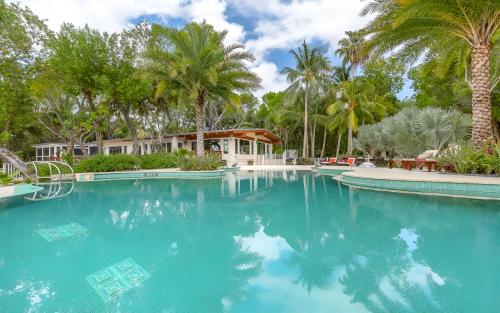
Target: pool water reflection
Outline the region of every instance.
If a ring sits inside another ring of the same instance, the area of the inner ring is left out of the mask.
[[[500,310],[500,246],[500,209],[497,202],[403,195],[348,189],[329,178],[305,172],[277,171],[228,173],[224,178],[195,180],[128,180],[76,184],[74,193],[64,198],[38,202],[16,202],[0,203],[0,312],[331,312],[495,312]],[[151,275],[148,279],[111,301],[105,302],[88,283],[88,276],[129,257]],[[47,242],[36,231],[76,223],[87,229],[86,236],[75,236]]]

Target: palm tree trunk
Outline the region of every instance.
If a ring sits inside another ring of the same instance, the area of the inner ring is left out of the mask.
[[[323,158],[325,150],[326,145],[327,131],[327,127],[325,127],[324,132],[322,147],[321,154],[320,153],[320,158]]]
[[[204,132],[205,128],[204,107],[204,103],[205,101],[203,92],[200,92],[197,99],[195,106],[196,114],[196,125],[197,137],[196,135],[197,141],[196,147],[198,157],[199,156],[203,156],[204,154]]]
[[[491,53],[491,45],[479,43],[472,47],[472,59],[471,63],[472,67],[472,140],[475,148],[480,149],[483,145],[492,135],[491,108],[491,94],[490,90],[491,84],[489,76],[489,72]]]
[[[303,155],[302,153],[303,158],[307,158],[308,156],[308,107],[307,97],[308,89],[308,85],[306,81],[305,90],[304,103],[305,107],[304,116],[304,128],[303,147]]]
[[[313,127],[312,133],[311,144],[311,157],[314,158],[315,156],[315,138],[317,126],[317,101],[315,104],[315,111]]]
[[[352,148],[353,135],[353,131],[352,126],[353,125],[349,124],[348,129],[348,149],[347,153],[349,156],[353,156],[352,155],[353,146]]]
[[[339,156],[340,150],[340,146],[342,135],[342,133],[339,128],[338,133],[338,138],[336,150],[336,155],[337,159]]]

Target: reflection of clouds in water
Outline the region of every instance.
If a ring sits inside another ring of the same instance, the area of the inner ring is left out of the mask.
[[[284,252],[293,250],[283,238],[279,236],[273,237],[268,236],[264,231],[262,226],[259,231],[255,233],[252,237],[235,236],[236,241],[241,244],[243,250],[256,253],[261,256],[267,261],[273,261],[279,259],[281,254]]]
[[[352,298],[343,292],[343,286],[339,283],[338,278],[345,275],[345,268],[339,268],[332,273],[333,283],[327,288],[318,288],[309,293],[305,288],[294,282],[294,280],[287,276],[277,275],[267,272],[253,280],[249,283],[259,290],[258,297],[258,301],[261,305],[261,308],[278,307],[282,308],[280,312],[294,313],[311,312],[338,312],[361,313],[369,313],[362,303],[351,303]]]
[[[29,303],[29,308],[26,312],[30,313],[38,311],[43,301],[55,295],[55,292],[51,290],[50,284],[42,281],[38,282],[24,281],[20,281],[13,289],[4,291],[0,290],[0,296],[8,296],[17,293],[26,293],[26,298]]]
[[[406,277],[408,282],[413,285],[417,285],[424,290],[430,293],[428,282],[429,278],[435,283],[440,286],[443,286],[445,283],[444,279],[438,274],[432,271],[432,270],[429,266],[415,262],[413,258],[413,252],[418,249],[417,241],[419,236],[412,230],[407,229],[403,228],[400,233],[395,239],[403,240],[407,246],[407,256],[409,260],[410,264],[409,268],[406,272]]]
[[[402,228],[399,234],[393,239],[403,241],[406,246],[406,253],[405,257],[408,263],[404,268],[401,273],[393,273],[383,277],[379,284],[379,288],[382,293],[394,302],[396,302],[406,307],[410,307],[411,306],[399,290],[402,286],[419,287],[430,300],[437,306],[439,305],[432,298],[432,294],[431,287],[429,283],[432,282],[439,286],[443,286],[445,284],[445,280],[428,266],[417,262],[413,258],[413,252],[418,249],[418,242],[419,236],[414,230]],[[368,298],[374,303],[381,303],[377,295],[372,295]]]

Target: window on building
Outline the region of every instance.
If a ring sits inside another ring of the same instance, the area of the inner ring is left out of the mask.
[[[223,144],[222,142],[223,148],[223,152],[224,154],[228,154],[229,146],[229,140],[227,139],[223,139]]]
[[[123,149],[123,153],[126,154],[127,154],[127,146],[124,146]]]
[[[266,144],[264,143],[258,142],[257,145],[257,151],[259,155],[263,155],[265,154],[266,146],[265,148]]]
[[[109,154],[121,154],[122,152],[122,147],[120,146],[115,146],[113,147],[109,147]]]
[[[171,153],[172,151],[172,144],[171,142],[167,142],[166,145],[166,149],[168,153]]]
[[[239,153],[242,154],[251,154],[251,142],[249,141],[243,140],[239,140],[240,144],[239,145]]]
[[[197,143],[198,142],[195,141],[191,142],[191,149],[192,151],[196,151],[197,149]]]
[[[181,149],[183,148],[183,143],[182,142],[178,142],[178,147],[176,148]]]

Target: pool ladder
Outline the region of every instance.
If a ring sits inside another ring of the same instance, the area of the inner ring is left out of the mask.
[[[32,161],[25,164],[29,167],[33,167],[35,173],[33,185],[44,188],[36,192],[32,195],[24,198],[28,200],[35,201],[45,200],[63,197],[68,195],[73,191],[74,187],[75,177],[73,168],[69,164],[58,161]],[[47,165],[49,170],[49,176],[39,176],[40,171],[39,166],[42,165]],[[60,167],[66,167],[70,170],[71,174],[64,174]],[[65,187],[69,184],[69,188]]]

